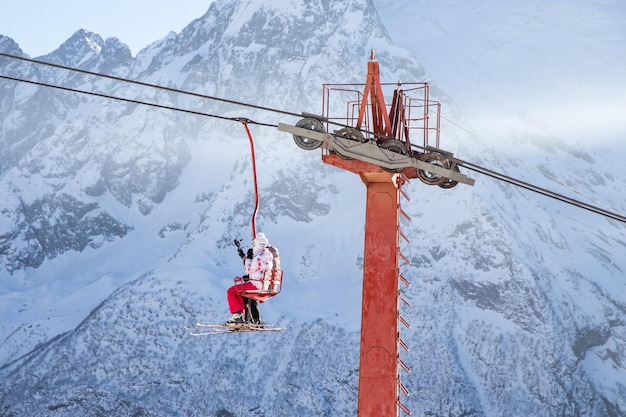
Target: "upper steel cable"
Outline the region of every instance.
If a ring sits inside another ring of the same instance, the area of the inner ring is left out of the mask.
[[[213,96],[170,87],[163,86],[95,72],[48,62],[35,60],[30,58],[18,56],[0,52],[0,57],[18,60],[34,64],[41,65],[83,74],[137,85],[199,98],[211,100],[265,111],[297,117],[303,117],[303,114],[296,113],[274,108]],[[160,106],[142,102],[138,102],[128,99],[123,99],[102,94],[99,97],[111,98],[124,101],[132,102],[179,111],[185,111],[180,109]],[[0,78],[10,79],[53,88],[64,89],[64,88],[44,83],[39,84],[27,80],[0,76]],[[350,126],[331,121],[326,121],[330,124],[343,128]],[[74,90],[67,88],[66,90],[86,94],[99,95],[81,90]],[[276,127],[276,124],[264,124],[250,121],[250,124],[255,124]],[[214,115],[210,115],[201,113],[195,113],[201,115],[220,118]],[[362,132],[372,134],[374,133],[363,130]],[[223,116],[222,119],[230,119]],[[193,110],[188,113],[194,113]]]
[[[503,153],[510,158],[515,160],[524,165],[540,173],[547,178],[552,181],[593,202],[599,205],[603,204],[590,196],[583,193],[579,190],[560,180],[551,175],[535,166],[531,165],[519,158],[510,154],[505,151],[500,147],[498,147],[499,152]],[[475,138],[480,139],[478,135],[468,129],[453,121],[445,117],[441,116],[443,120],[444,119],[453,125],[462,130],[466,132]]]
[[[593,212],[618,221],[626,223],[626,216],[597,207],[552,191],[505,175],[471,163],[463,162],[460,164],[470,170],[519,187],[557,200],[577,207],[589,211]]]
[[[225,103],[248,107],[260,110],[278,113],[292,116],[301,117],[300,114],[285,111],[281,110],[228,99],[188,91],[175,88],[162,86],[115,76],[94,72],[77,68],[68,67],[63,65],[46,62],[4,53],[0,52],[1,57],[19,60],[35,64],[47,66],[88,75],[137,85],[195,97],[217,101]]]
[[[240,121],[243,119],[239,117],[229,117],[187,109],[183,109],[176,107],[147,102],[133,99],[92,92],[66,87],[40,82],[2,75],[0,73],[0,79],[3,79],[20,82],[72,92],[120,101],[136,104],[149,106],[157,108],[181,112],[208,117],[232,121]],[[247,123],[271,127],[277,127],[277,125],[253,121],[253,120],[246,119]]]
[[[123,78],[36,60],[0,52],[0,56],[3,57],[80,73],[84,74],[171,92],[250,108],[292,116],[301,117],[301,114],[295,113],[273,108],[187,91]],[[594,206],[566,196],[494,171],[469,162],[456,159],[458,165],[463,166],[473,171],[510,184],[574,206],[621,222],[626,223],[626,216]],[[246,121],[247,123],[270,127],[277,127],[277,124],[262,123],[239,117],[229,117],[186,109],[146,102],[138,100],[97,93],[35,81],[0,75],[0,79],[4,79],[72,92],[84,94],[158,108],[225,120],[241,122]],[[446,118],[446,120],[473,135],[473,133]],[[329,122],[336,125],[346,127],[340,124]]]
[[[626,222],[626,216],[616,211],[612,211],[598,207],[547,189],[523,181],[472,163],[459,160],[459,164],[471,170],[525,189],[575,206],[582,209],[590,211],[621,222]],[[506,154],[511,158],[539,172],[547,178],[596,203],[601,204],[592,198],[535,167],[530,165],[516,157]],[[480,138],[475,133],[447,118],[442,117],[447,121],[462,130],[476,138]]]

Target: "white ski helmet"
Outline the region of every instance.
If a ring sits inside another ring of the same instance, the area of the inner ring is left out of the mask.
[[[259,232],[253,240],[253,246],[257,246],[266,247],[269,243],[268,239],[265,237],[264,233],[260,232]]]

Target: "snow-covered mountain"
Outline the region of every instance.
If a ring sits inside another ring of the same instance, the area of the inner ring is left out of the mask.
[[[0,379],[0,414],[10,416],[140,415],[145,416],[348,416],[356,413],[365,188],[357,177],[322,164],[318,153],[297,149],[290,137],[270,127],[250,125],[255,139],[261,202],[256,224],[280,250],[285,279],[283,293],[261,306],[264,321],[287,326],[286,333],[191,338],[182,327],[196,321],[221,322],[228,318],[225,291],[242,267],[231,240],[249,237],[253,200],[249,148],[244,128],[239,123],[0,80],[2,220],[0,224]],[[412,219],[401,226],[412,242],[401,249],[411,262],[401,271],[413,284],[402,292],[413,308],[402,310],[413,327],[401,331],[411,350],[400,354],[413,371],[401,377],[412,395],[401,400],[417,415],[488,416],[626,416],[626,377],[626,225],[484,177],[477,177],[476,185],[443,190],[414,181],[403,188],[413,198],[402,207]],[[322,82],[363,82],[370,49],[375,49],[384,81],[431,81],[450,118],[463,127],[464,108],[439,89],[414,56],[391,38],[371,0],[302,1],[286,9],[280,1],[220,0],[182,31],[151,44],[134,57],[123,43],[82,29],[41,60],[293,112],[320,113]],[[584,199],[591,197],[614,210],[626,212],[624,148],[614,141],[601,147],[576,144],[530,122],[501,135],[498,143],[480,141],[481,130],[471,133],[444,123],[442,147],[471,162]],[[295,123],[298,118],[0,58],[0,74],[230,117],[244,117],[264,123]],[[23,55],[14,40],[0,36],[0,52]]]
[[[626,4],[618,0],[595,2],[584,0],[548,3],[540,0],[510,0],[505,2],[494,0],[467,1],[445,0],[434,2],[421,2],[373,0],[390,34],[397,44],[410,50],[428,70],[429,76],[461,106],[469,124],[481,129],[481,135],[496,141],[505,133],[533,124],[543,132],[551,131],[569,141],[599,143],[622,138],[626,123],[621,115],[626,103],[626,89],[622,81],[626,76]]]

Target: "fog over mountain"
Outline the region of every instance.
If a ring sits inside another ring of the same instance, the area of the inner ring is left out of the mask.
[[[411,3],[400,1],[374,0],[393,42],[410,50],[425,67],[431,79],[462,105],[467,127],[480,129],[481,136],[494,142],[520,128],[558,135],[567,141],[597,144],[622,139],[626,126],[621,110],[626,106],[626,90],[621,81],[626,77],[626,6],[618,0],[595,2],[576,0],[565,3],[549,3],[533,0],[527,1],[515,0],[504,2],[488,0],[466,2],[448,1]]]
[[[261,202],[256,224],[280,250],[285,279],[282,293],[261,306],[264,321],[288,328],[282,333],[240,334],[193,338],[182,327],[197,322],[222,323],[229,315],[224,293],[241,267],[232,239],[250,240],[250,219],[254,204],[249,143],[242,123],[80,94],[2,79],[0,83],[0,186],[3,199],[0,222],[0,416],[355,416],[357,403],[365,190],[359,177],[323,164],[318,151],[307,152],[297,147],[290,136],[267,126],[253,125]],[[446,8],[454,3],[308,0],[286,6],[278,0],[218,0],[179,33],[172,33],[133,56],[122,40],[79,29],[62,46],[37,60],[292,112],[321,113],[322,83],[364,83],[370,51],[374,48],[384,82],[430,81],[432,95],[443,103],[442,147],[463,159],[617,212],[625,213],[624,124],[612,113],[623,101],[623,86],[615,84],[626,67],[624,49],[609,50],[624,39],[623,10],[612,1],[589,5],[577,1],[563,7],[487,2]],[[401,270],[412,285],[401,290],[411,307],[402,309],[412,328],[400,330],[411,350],[399,354],[412,370],[400,376],[412,395],[401,399],[417,416],[626,416],[626,225],[466,170],[477,184],[445,190],[414,181],[402,188],[412,198],[401,205],[411,219],[400,226],[411,242],[401,247],[409,261]],[[0,75],[24,79],[227,117],[242,117],[266,124],[297,123],[298,117],[150,88],[0,57]],[[574,34],[585,72],[563,72],[563,79],[586,79],[573,93],[565,85],[533,84],[512,90],[509,83],[524,74],[541,80],[541,70],[508,61],[509,54],[530,56],[559,51],[558,35]],[[571,92],[557,107],[548,101],[520,110],[518,101],[495,93],[525,90],[530,99],[552,89]],[[442,54],[462,45],[450,22],[466,25],[481,47],[482,55],[458,54],[459,61]],[[584,128],[586,120],[575,117],[585,97],[592,97],[589,122],[595,128],[567,130],[561,119]],[[28,56],[15,40],[0,35],[0,53]],[[507,33],[488,42],[490,26],[467,23],[478,15]],[[409,28],[398,24],[400,13],[414,20],[415,39],[408,38]],[[506,119],[490,118],[485,104],[494,105]],[[459,84],[450,76],[458,71],[476,83]],[[500,67],[520,72],[495,79]]]

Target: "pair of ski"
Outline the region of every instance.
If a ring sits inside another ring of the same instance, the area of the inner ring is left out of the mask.
[[[215,325],[196,323],[196,326],[186,327],[184,328],[193,336],[205,336],[230,333],[231,334],[245,332],[277,332],[284,331],[285,327],[272,327],[267,325],[246,323],[226,325]]]

